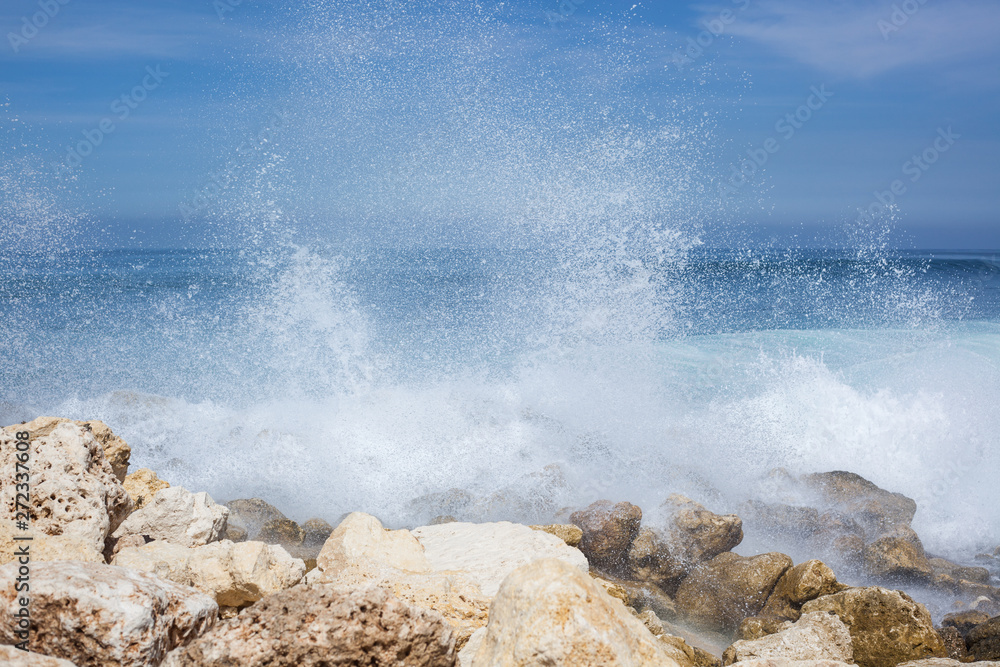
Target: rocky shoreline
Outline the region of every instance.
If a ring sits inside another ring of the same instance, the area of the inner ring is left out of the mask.
[[[1000,667],[1000,589],[993,586],[1000,563],[1000,546],[969,566],[929,556],[911,525],[917,503],[848,472],[833,472],[795,477],[782,470],[772,474],[777,501],[746,503],[737,514],[719,514],[676,494],[648,512],[631,503],[604,501],[558,514],[562,523],[528,526],[510,522],[472,523],[455,520],[442,500],[430,525],[390,531],[375,517],[355,511],[332,524],[317,518],[298,524],[261,499],[239,499],[220,504],[204,493],[173,486],[148,469],[129,472],[130,447],[103,422],[42,417],[0,430],[0,472],[5,509],[0,530],[0,664],[52,666],[338,665],[491,666],[839,667],[948,667],[964,663]],[[743,556],[732,551],[744,540],[744,529],[796,537],[808,546],[810,558],[798,563],[782,552]],[[936,627],[927,608],[898,588],[916,586],[950,600],[950,611]],[[874,585],[849,586],[834,572],[859,571]]]

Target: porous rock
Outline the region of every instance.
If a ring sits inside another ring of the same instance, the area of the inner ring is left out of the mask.
[[[995,661],[1000,660],[1000,616],[996,616],[970,630],[965,637],[971,655],[978,661]]]
[[[321,667],[332,665],[354,665],[368,667],[452,667],[457,663],[453,632],[437,613],[409,606],[376,586],[342,591],[324,586],[299,586],[264,599],[185,647],[170,653],[163,667]]]
[[[220,606],[239,607],[293,586],[301,580],[305,573],[305,565],[303,561],[291,557],[282,547],[255,541],[237,543],[223,541],[192,548],[161,541],[156,541],[144,546],[123,549],[115,556],[114,565],[154,574],[161,578],[196,588],[212,596]]]
[[[72,662],[60,658],[56,658],[34,652],[23,651],[12,646],[0,645],[0,663],[6,667],[76,667]]]
[[[98,420],[82,420],[78,421],[57,417],[42,416],[22,425],[8,427],[17,430],[28,430],[34,439],[47,436],[58,426],[64,423],[69,423],[82,427],[92,433],[104,452],[105,456],[112,468],[113,473],[120,482],[124,481],[129,466],[131,450],[127,443],[113,432],[105,422]]]
[[[744,557],[729,551],[719,555],[709,561],[698,566],[682,583],[678,590],[675,600],[679,613],[695,624],[708,629],[721,630],[734,630],[744,618],[755,616],[761,611],[782,575],[792,567],[792,559],[785,554],[771,553],[750,557]]]
[[[742,521],[737,515],[718,515],[708,510],[701,505],[681,495],[673,494],[664,502],[652,519],[653,527],[648,526],[641,528],[629,552],[629,568],[633,578],[657,584],[669,592],[675,591],[681,579],[691,572],[697,565],[737,546],[743,540]]]
[[[849,628],[853,644],[855,662],[862,667],[893,667],[901,662],[932,657],[946,657],[946,648],[933,626],[930,614],[924,606],[917,603],[904,593],[879,587],[850,589],[807,602],[802,609],[803,614],[818,611],[835,613]]]
[[[833,571],[821,561],[813,559],[795,566],[782,575],[762,610],[760,616],[793,621],[799,619],[801,607],[807,601],[840,591],[842,587],[838,582]]]
[[[154,471],[143,467],[127,475],[124,480],[123,485],[126,491],[133,500],[134,510],[140,509],[150,503],[157,492],[162,489],[170,487],[169,483],[160,479]]]
[[[853,661],[853,651],[851,637],[847,627],[836,615],[823,612],[813,612],[802,616],[795,623],[780,631],[755,640],[742,640],[734,642],[723,654],[723,664],[728,665],[745,660],[779,658],[798,660],[826,659],[849,663]]]
[[[613,503],[607,500],[600,500],[584,509],[573,513],[570,517],[570,522],[582,529],[583,535],[579,547],[591,563],[599,567],[614,570],[623,570],[627,565],[629,551],[638,533],[643,513],[640,508],[627,502]]]
[[[52,418],[40,418],[35,421],[0,429],[0,472],[4,527],[0,532],[13,534],[17,528],[16,485],[23,470],[17,468],[16,433],[26,431],[31,434],[29,449],[30,487],[28,502],[32,533],[59,538],[50,542],[51,549],[77,554],[81,559],[94,560],[102,557],[105,540],[119,525],[132,509],[132,502],[122,486],[92,431],[71,421]]]
[[[611,667],[629,665],[656,665],[666,667],[677,667],[677,663],[668,656],[663,648],[638,619],[632,617],[620,603],[609,596],[602,587],[576,567],[558,559],[543,559],[527,564],[513,573],[503,582],[490,610],[490,620],[478,650],[472,660],[472,667],[509,667],[529,665],[548,665],[552,667]]]
[[[149,574],[107,565],[68,561],[56,563],[33,563],[30,575],[31,648],[39,652],[71,661],[80,667],[104,667],[111,666],[144,667],[158,664],[168,651],[189,641],[214,626],[218,613],[218,606],[210,597],[192,588],[159,579]],[[15,591],[16,563],[0,567],[0,613],[6,618],[12,618],[21,594]],[[0,643],[12,644],[18,641],[12,634],[12,624],[4,623],[0,625]]]
[[[930,658],[926,659],[905,662],[896,667],[961,667],[969,663],[966,661],[962,661],[951,658]],[[973,667],[1000,667],[1000,662],[994,661],[975,661]]]
[[[412,532],[422,546],[429,565],[433,571],[460,571],[478,585],[484,594],[491,597],[495,595],[502,581],[510,574],[527,563],[544,558],[559,558],[586,573],[589,569],[588,561],[581,551],[566,544],[562,539],[545,532],[533,530],[526,526],[507,522],[476,524],[455,522],[446,524],[416,528]]]
[[[217,541],[225,534],[229,511],[226,507],[216,504],[206,492],[192,493],[181,487],[175,486],[160,490],[149,504],[129,516],[114,533],[114,537],[121,538],[127,535],[143,535],[183,546],[194,547]]]

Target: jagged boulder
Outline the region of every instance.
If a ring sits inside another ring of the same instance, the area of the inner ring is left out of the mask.
[[[584,509],[573,513],[570,517],[571,523],[579,527],[583,533],[579,548],[586,556],[589,562],[600,568],[608,569],[613,571],[626,569],[629,551],[639,531],[643,511],[638,507],[627,502],[613,503],[604,499],[594,503]]]
[[[132,499],[134,506],[133,510],[138,510],[148,505],[159,490],[170,487],[169,483],[158,478],[157,474],[150,469],[142,468],[127,475],[124,480],[123,485],[126,491]]]
[[[510,667],[528,665],[548,665],[552,667],[610,667],[630,665],[656,665],[664,667],[678,667],[639,619],[629,614],[621,603],[607,595],[603,588],[578,568],[558,559],[546,559],[528,563],[504,580],[490,610],[490,620],[478,649],[471,662],[472,667]]]
[[[927,609],[902,592],[878,587],[850,589],[807,602],[802,608],[803,614],[814,612],[831,612],[836,614],[850,630],[854,649],[854,661],[862,667],[893,667],[902,662],[932,657],[946,657],[947,653],[942,640],[935,629]]]
[[[583,537],[583,531],[577,526],[570,524],[553,524],[549,525],[533,525],[528,527],[534,530],[538,530],[549,533],[563,540],[569,546],[574,547],[578,547]]]
[[[256,539],[259,532],[264,525],[270,522],[287,518],[282,512],[262,499],[256,498],[238,499],[223,503],[229,510],[229,521],[238,527],[246,531],[246,539]]]
[[[159,664],[168,651],[187,642],[211,628],[218,617],[218,606],[210,597],[192,588],[162,580],[149,574],[107,565],[68,561],[56,563],[32,563],[30,577],[31,648],[39,652],[71,661],[80,667],[142,667]],[[7,619],[14,618],[22,593],[15,591],[16,563],[0,567],[0,613]],[[0,644],[13,644],[21,640],[13,634],[14,624],[3,622],[0,626]]]
[[[715,630],[734,630],[744,618],[758,615],[780,579],[793,565],[791,558],[781,553],[769,553],[747,558],[731,552],[718,555],[709,561],[698,566],[680,585],[675,600],[679,614],[696,625]]]
[[[11,646],[0,645],[0,663],[6,667],[76,667],[72,662],[60,658],[56,658],[33,652],[24,651]]]
[[[185,647],[169,654],[162,667],[201,667],[207,665],[223,667],[324,667],[330,665],[361,665],[373,667],[452,667],[457,664],[453,633],[439,614],[409,606],[377,587],[338,590],[323,586],[299,586],[264,599]]]
[[[916,512],[916,502],[901,494],[887,491],[857,474],[843,471],[833,471],[802,476],[802,480],[806,487],[816,493],[823,502],[847,514],[861,525],[868,539],[873,538],[901,527],[909,527]]]
[[[120,437],[113,433],[112,429],[104,422],[99,420],[72,420],[64,418],[43,416],[21,425],[15,425],[9,428],[29,431],[34,439],[48,436],[56,427],[64,423],[69,423],[83,428],[91,433],[100,445],[105,456],[112,468],[113,473],[120,482],[124,481],[127,474],[131,451],[127,443]]]
[[[874,578],[890,581],[913,582],[929,582],[934,573],[931,564],[916,533],[907,526],[903,526],[869,544],[864,551],[862,557],[866,572]]]
[[[977,626],[989,620],[988,614],[980,611],[970,610],[968,611],[958,612],[945,615],[941,623],[942,627],[954,627],[960,634],[963,638],[967,636],[969,632]]]
[[[112,535],[118,539],[131,535],[145,536],[183,546],[192,547],[204,545],[221,539],[225,534],[229,511],[226,507],[216,504],[206,492],[192,493],[182,487],[174,486],[157,491],[151,503],[131,514]]]
[[[848,629],[842,621],[835,615],[822,612],[813,612],[802,616],[795,623],[780,631],[755,640],[742,640],[734,642],[723,654],[723,665],[729,665],[745,660],[758,659],[776,659],[807,660],[826,659],[849,663],[853,661],[853,650],[851,637]]]
[[[996,616],[985,622],[978,625],[969,631],[965,637],[969,652],[977,661],[995,661],[1000,660],[1000,616]]]
[[[844,587],[838,583],[833,571],[821,561],[814,559],[794,566],[782,575],[760,613],[762,617],[796,621],[800,617],[802,605],[812,599],[837,592]]]

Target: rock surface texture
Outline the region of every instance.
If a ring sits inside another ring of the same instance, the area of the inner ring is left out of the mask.
[[[60,658],[56,658],[33,652],[28,652],[17,649],[12,646],[0,645],[0,665],[7,667],[76,667],[72,662]]]
[[[971,655],[978,661],[1000,661],[1000,615],[972,628],[967,634],[965,638]]]
[[[141,468],[127,475],[124,480],[123,485],[126,491],[132,499],[134,504],[134,510],[138,510],[148,505],[159,490],[170,487],[169,483],[160,479],[151,469]]]
[[[267,598],[185,647],[170,654],[162,667],[324,667],[334,665],[369,667],[451,667],[457,663],[452,631],[438,614],[408,606],[381,589],[373,587],[353,590],[337,590],[322,586],[300,586]]]
[[[724,653],[723,664],[728,665],[745,660],[781,658],[795,660],[827,659],[842,662],[853,662],[853,650],[851,637],[848,628],[836,615],[823,612],[815,612],[805,615],[789,627],[779,632],[754,640],[740,640],[731,645]]]
[[[946,651],[941,638],[933,626],[931,617],[927,610],[904,593],[877,587],[851,589],[809,601],[802,608],[803,614],[818,611],[835,613],[849,628],[853,644],[855,662],[862,667],[895,667],[898,663],[932,657],[946,657]]]
[[[521,667],[529,665],[544,665],[554,667],[615,667],[629,665],[677,666],[643,624],[628,613],[622,604],[608,595],[601,586],[577,568],[561,560],[547,559],[533,562],[514,572],[503,582],[490,610],[490,620],[478,649],[471,662],[472,667]]]
[[[210,597],[192,588],[161,580],[150,575],[112,566],[78,562],[33,563],[30,574],[32,631],[31,644],[32,650],[71,661],[79,667],[129,666],[140,667],[159,664],[168,651],[189,641],[212,627],[218,617],[218,606]],[[14,589],[16,566],[12,564],[0,568],[0,613],[10,619],[16,611],[18,594]],[[11,633],[11,623],[0,624],[0,643],[12,644],[18,641]]]
[[[579,547],[590,562],[598,567],[613,570],[623,570],[627,565],[629,551],[639,531],[643,513],[640,508],[627,502],[613,503],[604,499],[594,503],[584,509],[573,513],[570,517],[571,523],[579,527],[583,534]]]
[[[129,516],[114,533],[115,539],[131,535],[141,535],[183,546],[192,547],[201,546],[221,539],[225,534],[229,511],[226,507],[216,504],[206,492],[192,493],[181,487],[175,486],[160,490],[149,504]]]
[[[779,580],[761,612],[761,617],[795,621],[800,617],[802,604],[813,599],[838,592],[842,589],[833,571],[820,560],[810,560],[795,566],[788,570]]]

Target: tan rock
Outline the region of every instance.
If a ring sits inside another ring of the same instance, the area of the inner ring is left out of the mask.
[[[291,519],[284,518],[270,521],[266,523],[262,526],[255,539],[268,544],[273,544],[285,546],[297,546],[301,545],[305,537],[305,533],[304,529]]]
[[[977,661],[1000,661],[1000,616],[996,616],[985,622],[978,625],[968,632],[965,637],[969,652]]]
[[[68,561],[56,563],[32,563],[30,577],[31,647],[38,652],[71,661],[80,667],[144,667],[158,664],[170,649],[183,644],[212,627],[218,615],[218,607],[211,598],[191,588],[162,580],[148,574],[106,565]],[[20,594],[13,589],[18,565],[12,563],[0,568],[0,614],[7,619],[13,618]],[[11,644],[21,640],[13,635],[14,624],[3,622],[0,626],[0,644]]]
[[[361,665],[373,667],[453,667],[456,663],[454,636],[438,614],[409,606],[379,588],[372,587],[350,590],[337,590],[322,586],[299,586],[264,599],[185,647],[170,654],[162,667],[202,667],[208,665],[223,667],[325,667],[331,665]]]
[[[698,566],[681,584],[675,600],[679,613],[693,623],[708,629],[723,630],[734,630],[744,618],[755,616],[761,611],[780,578],[792,565],[791,557],[778,553],[764,554],[748,558],[727,551]]]
[[[679,582],[699,564],[733,548],[741,542],[743,537],[742,520],[736,515],[719,516],[686,497],[674,494],[666,500],[652,519],[653,526],[642,528],[633,544],[629,554],[630,571],[637,580],[655,583],[669,592],[675,591]]]
[[[73,662],[59,658],[55,658],[38,653],[19,650],[12,646],[0,645],[0,663],[6,667],[76,667]]]
[[[158,478],[155,472],[149,469],[141,468],[126,476],[123,483],[124,488],[133,501],[133,511],[138,510],[148,505],[159,490],[170,487],[169,483]]]
[[[878,539],[866,547],[862,556],[863,564],[868,575],[875,578],[889,581],[922,582],[929,582],[934,572],[920,540],[916,533],[908,527],[903,526],[896,529],[891,533]]]
[[[945,658],[930,658],[926,659],[905,662],[896,667],[964,667],[967,663],[955,659]],[[974,663],[974,667],[1000,667],[1000,662],[994,661],[978,661]]]
[[[47,535],[36,532],[27,533],[16,530],[14,522],[8,519],[0,519],[0,564],[10,563],[15,560],[18,549],[24,546],[25,542],[13,539],[31,534],[30,550],[32,562],[46,562],[64,560],[75,560],[87,562],[105,563],[104,556],[95,550],[92,541],[77,536],[65,535]]]
[[[788,570],[779,580],[759,616],[796,621],[801,614],[801,607],[806,601],[837,592],[843,587],[838,583],[834,572],[820,560],[811,560],[795,566]]]
[[[328,577],[335,577],[342,571],[372,571],[375,575],[386,567],[417,573],[429,573],[431,568],[420,542],[408,530],[389,530],[384,528],[379,520],[368,514],[356,512],[349,515],[337,526],[324,545],[317,559],[317,568]]]
[[[415,528],[412,532],[423,548],[425,556],[431,569],[438,572],[458,571],[478,585],[484,595],[491,597],[495,595],[502,581],[510,574],[529,562],[545,558],[559,558],[585,572],[589,571],[588,561],[581,551],[568,545],[556,536],[518,524],[503,522],[477,524],[454,522],[445,524]]]
[[[130,460],[130,448],[124,440],[113,433],[111,429],[103,421],[97,420],[76,421],[57,417],[39,417],[22,425],[16,425],[9,427],[18,430],[27,430],[32,433],[32,438],[39,438],[47,436],[59,425],[63,423],[71,423],[90,431],[101,446],[106,458],[111,465],[114,474],[119,482],[123,482],[126,476]]]
[[[577,526],[570,524],[553,524],[551,525],[533,525],[529,528],[546,532],[556,536],[561,539],[569,546],[574,547],[578,547],[583,537],[583,531]]]
[[[181,487],[175,486],[158,490],[151,502],[141,509],[132,513],[114,533],[114,537],[121,538],[130,535],[142,535],[184,546],[194,547],[217,541],[225,534],[229,511],[226,507],[216,504],[206,492],[192,493]]]
[[[247,539],[257,539],[257,535],[263,525],[271,521],[287,518],[282,512],[262,499],[256,498],[238,499],[223,503],[230,511],[230,519],[234,524],[243,528],[247,531]]]
[[[802,616],[795,623],[780,631],[755,640],[740,640],[732,644],[723,654],[723,665],[729,665],[742,661],[754,659],[772,659],[779,658],[795,660],[807,660],[826,659],[849,663],[853,661],[853,650],[851,637],[848,628],[836,615],[823,612],[813,612]]]
[[[941,624],[944,627],[953,627],[957,629],[963,638],[975,627],[989,620],[988,614],[980,611],[972,610],[944,615]]]
[[[946,651],[942,641],[933,626],[930,615],[924,606],[917,603],[904,593],[877,587],[851,589],[809,601],[802,608],[803,614],[814,612],[833,612],[848,626],[852,638],[855,662],[862,667],[894,667],[900,662],[931,657],[946,657]]]
[[[317,547],[321,548],[332,533],[335,528],[323,519],[313,518],[302,524],[304,535],[302,544],[306,547]]]
[[[720,659],[701,649],[688,644],[683,638],[667,634],[656,635],[667,655],[682,667],[721,667],[722,663]]]
[[[751,659],[733,664],[742,667],[855,667],[849,663],[846,663],[833,660],[822,659],[814,660],[797,660],[781,658],[771,658],[767,659]]]
[[[627,567],[628,553],[638,533],[643,513],[640,508],[627,502],[615,503],[602,499],[592,504],[585,509],[574,513],[570,517],[570,522],[582,529],[583,535],[579,548],[594,566],[611,570],[622,570]]]
[[[93,560],[102,556],[105,540],[131,511],[133,503],[117,478],[100,444],[90,430],[67,420],[41,418],[30,423],[0,429],[0,492],[4,509],[3,521],[11,521],[18,518],[15,500],[17,474],[25,472],[17,467],[16,433],[26,431],[32,434],[29,448],[30,484],[29,500],[30,528],[33,534],[61,538],[51,543],[53,549],[68,550],[87,560]],[[11,533],[16,528],[8,523],[1,531]]]
[[[281,547],[255,541],[236,543],[223,541],[191,548],[160,541],[156,541],[144,546],[124,549],[116,555],[114,565],[154,574],[163,579],[193,587],[212,596],[220,606],[239,607],[291,587],[300,581],[305,574],[305,562],[293,558]]]
[[[618,601],[611,598],[600,586],[578,568],[556,559],[547,559],[532,562],[513,573],[503,583],[490,609],[490,621],[480,646],[472,661],[472,667],[508,667],[530,665],[548,665],[552,667],[611,667],[629,665],[653,665],[672,667],[677,665],[638,619],[632,617]]]
[[[856,474],[842,471],[805,475],[802,480],[808,488],[816,492],[823,501],[848,514],[862,525],[869,539],[903,526],[909,526],[916,512],[916,502],[902,494],[889,492]]]
[[[745,618],[739,625],[735,635],[738,640],[755,640],[781,631],[791,626],[792,621],[775,617],[762,615]]]

